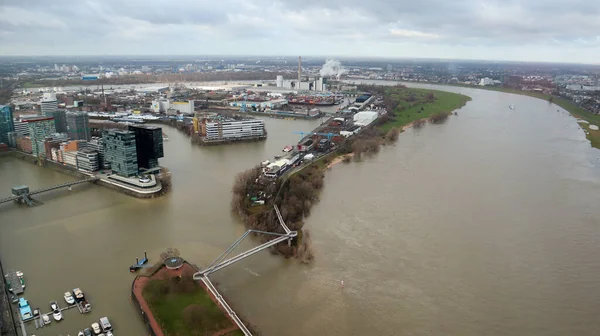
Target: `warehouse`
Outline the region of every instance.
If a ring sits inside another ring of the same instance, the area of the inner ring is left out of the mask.
[[[367,126],[377,119],[379,115],[378,112],[374,111],[363,111],[357,113],[353,116],[354,124],[355,125],[365,127],[363,126]]]

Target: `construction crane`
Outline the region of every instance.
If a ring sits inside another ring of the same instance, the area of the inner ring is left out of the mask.
[[[294,132],[292,133],[301,135],[301,137],[300,139],[304,138],[307,135],[315,135],[327,137],[328,140],[331,140],[333,137],[339,135],[335,133],[328,133],[310,132]]]

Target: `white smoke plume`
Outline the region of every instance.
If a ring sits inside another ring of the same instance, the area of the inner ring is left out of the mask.
[[[336,76],[334,77],[339,78],[342,74],[346,73],[346,69],[343,67],[339,61],[332,59],[328,59],[324,65],[322,67],[320,71],[320,75],[323,77]]]

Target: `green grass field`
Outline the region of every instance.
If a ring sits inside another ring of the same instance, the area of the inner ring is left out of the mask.
[[[144,297],[149,304],[157,320],[166,336],[191,336],[202,335],[199,331],[190,329],[185,322],[183,316],[183,312],[186,307],[192,304],[198,304],[205,307],[207,323],[205,327],[207,331],[214,332],[231,326],[232,324],[204,290],[199,285],[193,293],[169,293],[156,298],[146,289],[150,287],[150,283],[146,287],[143,293]],[[169,282],[171,280],[160,280],[156,279],[149,282]]]
[[[391,87],[386,90],[386,94],[399,101],[399,106],[394,110],[395,115],[394,119],[386,123],[380,127],[382,131],[386,132],[395,127],[400,128],[411,123],[416,120],[430,117],[439,113],[449,113],[465,105],[471,98],[465,95],[449,92],[433,90],[410,88]],[[433,102],[428,101],[427,97],[429,93],[433,93],[435,98]],[[415,101],[407,101],[411,95]]]

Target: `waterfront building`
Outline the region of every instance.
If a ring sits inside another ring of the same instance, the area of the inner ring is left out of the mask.
[[[98,163],[101,168],[106,169],[110,169],[110,164],[104,160],[105,156],[105,155],[103,143],[103,139],[98,137],[92,137],[90,141],[88,142],[86,147],[92,150],[95,150],[98,154]]]
[[[68,140],[68,135],[65,133],[55,133],[47,137],[44,141],[44,151],[46,159],[51,160],[52,160],[52,149],[58,149],[60,148],[60,144]]]
[[[41,107],[41,112],[44,116],[49,117],[53,117],[53,113],[57,110],[57,106],[58,104],[55,93],[49,92],[51,93],[44,93],[42,97],[40,105]]]
[[[12,107],[7,105],[0,105],[0,143],[9,144],[9,138],[8,134],[14,131],[14,127],[13,114]]]
[[[67,124],[66,111],[64,110],[57,110],[52,113],[52,115],[54,118],[56,131],[59,133],[67,133]]]
[[[103,142],[105,159],[111,166],[113,173],[125,177],[137,176],[138,172],[138,167],[136,145],[136,137],[134,132],[115,129],[103,130]]]
[[[215,120],[203,119],[201,125],[201,135],[207,140],[234,140],[242,138],[247,138],[260,137],[266,134],[263,120],[257,119],[247,119],[239,120],[222,118]]]
[[[73,167],[77,168],[77,151],[71,151],[69,152],[63,152],[62,157],[63,155],[63,160],[64,164]]]
[[[70,138],[74,140],[84,140],[89,141],[91,137],[91,132],[89,124],[89,117],[86,113],[80,112],[70,112],[66,114],[68,133]]]
[[[154,126],[129,126],[129,131],[135,132],[136,148],[138,167],[148,169],[158,167],[158,159],[164,157],[163,143],[162,128]]]
[[[44,143],[47,137],[54,133],[56,133],[54,119],[50,117],[48,118],[43,118],[33,119],[27,120],[30,139],[31,137],[32,154],[37,157],[38,156],[45,156],[45,150]]]
[[[18,150],[28,153],[32,153],[32,142],[30,137],[28,136],[24,136],[26,137],[18,137],[16,140],[16,146]]]
[[[83,170],[91,172],[97,171],[100,169],[98,152],[90,149],[85,149],[75,152],[77,160],[77,168]]]

